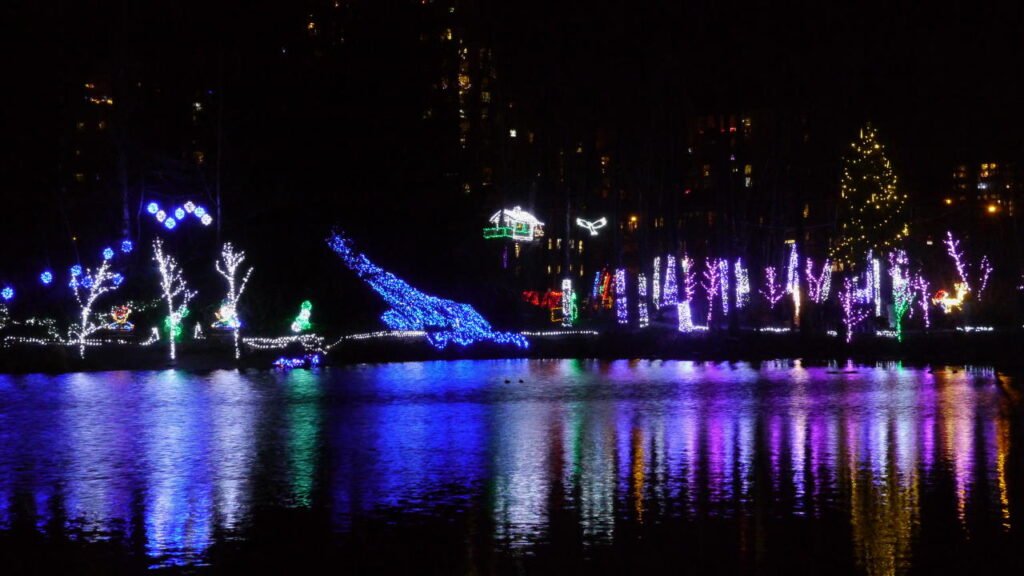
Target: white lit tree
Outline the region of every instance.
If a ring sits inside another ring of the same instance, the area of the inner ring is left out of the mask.
[[[225,243],[222,249],[220,260],[216,261],[215,268],[226,280],[228,284],[228,289],[225,299],[225,306],[228,307],[231,318],[225,323],[233,332],[235,356],[236,360],[240,357],[239,334],[241,323],[238,317],[238,302],[242,295],[253,269],[249,267],[243,272],[238,271],[246,256],[243,251],[236,252],[231,243]],[[238,281],[239,273],[243,277]]]
[[[168,308],[168,332],[170,344],[170,357],[172,361],[176,358],[175,341],[175,335],[180,329],[180,324],[186,312],[188,304],[196,293],[189,290],[183,278],[181,269],[174,257],[164,252],[162,239],[157,238],[154,242],[154,260],[158,265],[161,278],[161,286],[163,297]]]
[[[72,326],[69,334],[73,341],[78,340],[80,357],[84,359],[87,337],[102,328],[105,324],[92,322],[92,309],[97,299],[105,293],[118,289],[123,279],[121,275],[111,271],[110,263],[112,252],[105,251],[103,262],[95,271],[87,269],[83,270],[79,265],[72,267],[70,285],[80,309],[78,324]]]
[[[843,323],[845,330],[845,340],[847,343],[851,342],[853,332],[857,325],[861,323],[868,315],[868,312],[857,306],[857,288],[856,281],[849,278],[845,278],[843,288],[838,294],[838,298],[843,310]]]
[[[693,267],[694,263],[685,253],[680,261],[682,273],[683,300],[677,303],[678,325],[679,332],[690,332],[694,330],[692,319],[691,303],[695,294],[696,283],[694,277]]]

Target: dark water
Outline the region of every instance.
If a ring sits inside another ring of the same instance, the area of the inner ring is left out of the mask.
[[[795,365],[512,360],[393,364],[292,372],[128,372],[0,377],[0,569],[5,573],[50,571],[108,573],[160,568],[189,571],[306,571],[349,573],[695,572],[884,574],[1017,572],[1024,567],[1022,417],[1013,395],[1019,383],[988,370],[915,370],[894,365],[843,370]]]

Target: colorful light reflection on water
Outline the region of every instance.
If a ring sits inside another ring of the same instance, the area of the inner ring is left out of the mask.
[[[986,539],[992,547],[1020,541],[1018,494],[1022,487],[1019,443],[1021,420],[1012,381],[989,370],[913,370],[894,365],[871,367],[802,367],[800,363],[740,364],[508,360],[393,364],[310,371],[193,374],[165,372],[0,376],[0,546],[15,543],[27,532],[85,543],[114,542],[150,566],[207,565],[218,542],[244,542],[262,521],[259,510],[310,510],[327,519],[321,529],[342,540],[378,519],[390,525],[427,519],[473,518],[496,553],[516,558],[563,545],[565,532],[584,551],[612,547],[662,524],[687,535],[690,528],[733,526],[729,539],[739,566],[758,567],[777,532],[795,523],[832,534],[859,573],[906,573],[930,546]]]

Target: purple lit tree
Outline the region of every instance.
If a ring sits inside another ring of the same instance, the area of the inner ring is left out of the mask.
[[[773,309],[786,293],[778,280],[776,269],[772,266],[765,267],[765,283],[760,292],[768,302],[771,309]]]
[[[812,258],[806,258],[806,274],[808,286],[808,295],[813,302],[820,304],[828,299],[831,286],[831,261],[825,258],[820,275],[816,276],[813,271],[814,267]]]
[[[859,324],[867,317],[868,312],[858,307],[857,298],[858,291],[855,281],[845,277],[843,289],[838,293],[838,298],[843,310],[843,322],[845,330],[845,339],[847,343],[851,342],[854,328]]]
[[[714,259],[708,258],[705,261],[704,280],[701,285],[705,291],[708,301],[707,318],[708,326],[710,329],[714,308],[714,301],[721,289],[721,284],[720,267],[718,261]]]

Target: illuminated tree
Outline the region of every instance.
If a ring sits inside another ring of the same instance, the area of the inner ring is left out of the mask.
[[[116,290],[122,284],[123,278],[120,274],[112,272],[110,268],[110,262],[114,254],[109,248],[103,251],[103,263],[95,270],[83,269],[80,265],[76,265],[71,268],[71,278],[69,285],[80,308],[80,322],[71,328],[71,337],[78,341],[80,357],[84,358],[88,335],[89,336],[106,325],[92,321],[92,307],[98,298],[105,293]]]
[[[832,246],[832,257],[848,268],[852,268],[870,249],[877,253],[887,253],[896,248],[909,233],[908,218],[905,206],[907,195],[897,192],[897,178],[873,127],[869,124],[860,131],[859,139],[851,143],[850,153],[843,158],[838,222],[840,226],[838,236]]]
[[[229,312],[224,314],[225,318],[221,319],[226,327],[232,330],[234,339],[235,359],[240,358],[239,337],[239,330],[242,324],[238,318],[238,302],[245,289],[248,280],[252,271],[252,267],[246,268],[239,283],[239,267],[245,259],[245,253],[241,251],[236,252],[231,243],[226,243],[222,248],[221,259],[215,262],[215,267],[218,273],[224,277],[228,284],[228,291],[225,297],[225,307]]]
[[[169,352],[171,361],[176,358],[175,335],[180,332],[180,325],[182,320],[187,313],[187,305],[195,295],[194,291],[189,291],[183,278],[181,269],[174,257],[164,252],[162,240],[158,238],[154,241],[154,260],[157,262],[161,278],[161,285],[162,295],[168,307],[168,331],[170,346]]]
[[[851,341],[854,328],[867,317],[868,312],[859,308],[856,300],[857,288],[856,281],[845,277],[843,289],[838,293],[838,298],[843,310],[843,323],[845,330],[845,339],[848,344]]]
[[[913,278],[910,274],[906,252],[902,250],[897,250],[889,255],[890,275],[892,284],[893,314],[892,320],[896,333],[898,341],[902,342],[903,330],[903,317],[912,307],[914,296]]]

